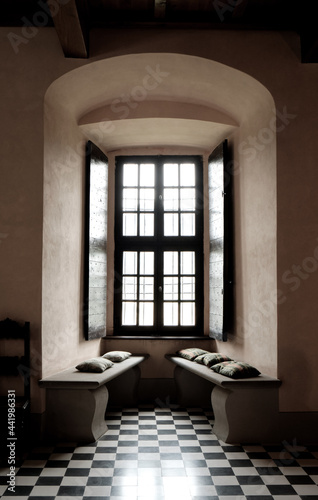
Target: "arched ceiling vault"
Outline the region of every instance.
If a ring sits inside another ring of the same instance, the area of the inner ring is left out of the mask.
[[[86,137],[94,141],[106,151],[127,147],[142,146],[188,146],[208,150],[215,146],[235,130],[260,108],[262,102],[267,104],[273,101],[267,89],[249,75],[219,63],[198,57],[167,53],[137,54],[116,57],[91,63],[68,73],[54,82],[48,90],[46,96],[47,110],[58,109],[60,114],[76,122]]]

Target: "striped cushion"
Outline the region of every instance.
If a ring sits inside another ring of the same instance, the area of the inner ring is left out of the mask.
[[[221,353],[206,353],[208,354],[198,356],[195,360],[195,362],[206,365],[208,367],[210,367],[224,361],[232,361],[232,359],[226,355]]]
[[[188,349],[183,349],[176,352],[177,355],[183,358],[187,359],[191,361],[194,361],[197,356],[208,353],[208,351],[198,348],[186,348]]]
[[[212,370],[222,375],[235,379],[254,377],[258,376],[260,373],[256,368],[244,362],[234,361],[224,361],[226,362],[219,363],[211,367]]]
[[[80,363],[76,366],[76,369],[83,372],[95,372],[100,373],[113,366],[113,363],[109,360],[102,357],[95,357],[97,358],[92,358],[84,361]]]

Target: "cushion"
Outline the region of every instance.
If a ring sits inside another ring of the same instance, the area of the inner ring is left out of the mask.
[[[111,361],[102,357],[95,357],[97,358],[92,358],[87,360],[80,363],[76,366],[76,369],[83,372],[102,372],[114,365]]]
[[[195,359],[195,361],[208,367],[210,367],[221,362],[226,361],[232,361],[232,359],[226,355],[221,353],[207,353],[207,354],[199,356]]]
[[[196,363],[203,364],[203,360],[206,355],[208,355],[208,353],[204,353],[202,354],[201,354],[194,359],[196,360],[194,360]]]
[[[103,358],[110,360],[114,362],[120,362],[128,358],[132,355],[130,352],[122,351],[109,351],[103,355]]]
[[[256,368],[244,362],[234,361],[225,361],[210,367],[212,368],[210,369],[222,375],[235,379],[254,377],[258,376],[260,373]]]
[[[177,355],[188,360],[193,361],[197,356],[208,353],[208,351],[198,348],[186,348],[188,349],[183,349],[176,352]]]

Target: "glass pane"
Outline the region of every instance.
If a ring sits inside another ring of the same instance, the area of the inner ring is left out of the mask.
[[[154,283],[154,279],[150,277],[140,277],[139,282],[139,298],[140,300],[149,301],[153,300]]]
[[[182,277],[181,280],[181,300],[195,300],[195,278],[190,276],[186,276],[188,277]]]
[[[137,214],[135,213],[124,213],[123,216],[123,236],[137,236]]]
[[[153,315],[154,307],[153,302],[141,302],[139,306],[139,325],[142,326],[151,326],[153,325],[153,321],[154,313]]]
[[[126,188],[124,189],[123,190],[123,211],[137,211],[138,195],[138,189]]]
[[[178,164],[164,164],[164,186],[177,186],[179,185],[178,172]]]
[[[137,296],[137,277],[125,276],[123,277],[122,286],[122,296],[123,300],[136,300]]]
[[[189,302],[185,303],[181,303],[181,325],[184,326],[191,326],[195,325],[195,304],[192,302]]]
[[[138,165],[136,164],[124,164],[123,171],[123,185],[126,186],[138,186]]]
[[[187,214],[189,213],[182,213],[181,216],[181,236],[194,236],[195,234],[195,216],[193,213]]]
[[[209,162],[209,187],[211,191],[218,190],[224,191],[223,190],[224,181],[223,162],[223,158],[220,156],[216,157],[218,158],[213,158],[211,162]]]
[[[178,236],[179,232],[178,223],[179,218],[178,214],[173,214],[167,213],[169,214],[164,214],[164,236]]]
[[[136,317],[137,303],[135,302],[123,302],[122,305],[122,325],[136,325]]]
[[[178,252],[173,252],[167,251],[165,252],[164,253],[164,275],[177,275],[178,273]]]
[[[181,164],[180,167],[180,186],[195,186],[195,165],[193,164]]]
[[[154,252],[140,252],[140,272],[139,270],[140,275],[153,275],[154,273]]]
[[[142,188],[144,189],[140,189],[140,211],[154,211],[154,189],[149,189]]]
[[[133,275],[137,274],[137,252],[134,252],[126,251],[124,252],[123,253],[123,274],[126,275],[128,274]]]
[[[191,251],[184,251],[182,252],[181,253],[180,263],[181,269],[181,273],[179,273],[183,275],[188,274],[195,274],[195,252]]]
[[[164,321],[163,321],[165,326],[174,326],[178,325],[178,303],[170,302],[165,302],[164,305]]]
[[[186,189],[181,189],[180,194],[180,210],[183,211],[194,211],[195,209],[195,189],[193,188],[184,188]]]
[[[155,176],[155,168],[154,164],[141,164],[140,167],[140,186],[154,186]]]
[[[106,240],[107,232],[107,230],[105,222],[105,215],[102,211],[100,212],[96,210],[93,217],[90,222],[90,234],[91,238],[96,238],[102,240],[102,239]]]
[[[177,277],[165,277],[164,280],[164,300],[178,300],[179,296],[178,295],[178,281],[179,281]]]
[[[153,236],[154,234],[154,214],[141,213],[140,216],[140,227],[139,232],[140,236]]]
[[[164,190],[164,210],[167,211],[177,211],[179,207],[179,201],[178,203],[179,194],[179,190],[174,188],[167,188],[165,189]]]

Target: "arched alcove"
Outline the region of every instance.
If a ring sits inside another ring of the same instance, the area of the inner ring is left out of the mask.
[[[88,138],[113,157],[117,151],[139,148],[187,148],[206,155],[225,138],[229,136],[235,160],[235,283],[236,317],[235,331],[226,346],[227,353],[235,358],[253,362],[264,372],[276,375],[277,366],[276,257],[276,161],[275,108],[272,97],[265,87],[247,74],[214,61],[187,55],[160,53],[121,56],[91,63],[64,75],[50,86],[45,96],[44,193],[42,324],[43,376],[74,364],[79,360],[98,354],[100,347],[99,341],[84,342],[81,323],[82,285],[84,148]],[[150,342],[142,349],[159,356],[160,347],[154,347]]]

